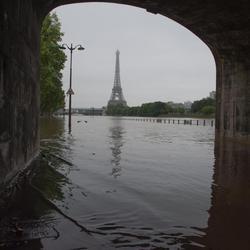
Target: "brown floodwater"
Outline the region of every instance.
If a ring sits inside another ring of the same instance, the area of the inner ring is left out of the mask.
[[[71,135],[67,130],[67,120],[61,117],[41,120],[41,157],[35,162],[26,184],[20,189],[13,202],[8,205],[8,212],[2,215],[0,222],[0,249],[46,249],[50,250],[85,249],[107,250],[112,249],[134,249],[138,250],[151,249],[207,249],[224,250],[237,249],[244,250],[250,249],[250,146],[237,144],[227,141],[214,142],[214,128],[210,126],[197,126],[144,122],[140,122],[123,118],[103,117],[73,116]]]

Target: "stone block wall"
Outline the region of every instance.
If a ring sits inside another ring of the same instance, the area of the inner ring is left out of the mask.
[[[25,0],[7,1],[5,0],[0,2],[0,183],[4,183],[14,176],[18,171],[28,165],[38,153],[39,147],[39,86],[38,82],[39,76],[39,45],[40,27],[31,1]]]
[[[217,135],[220,137],[228,137],[232,139],[246,143],[250,145],[250,64],[248,60],[246,60],[247,54],[242,58],[237,58],[229,56],[225,56],[217,66],[217,89],[216,87],[217,95],[217,108],[216,125]]]

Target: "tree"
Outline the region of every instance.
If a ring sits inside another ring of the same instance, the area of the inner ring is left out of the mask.
[[[61,72],[64,66],[66,60],[66,56],[64,52],[59,48],[59,42],[61,42],[63,34],[61,31],[61,25],[57,16],[55,12],[47,16],[44,21],[41,32],[41,39],[40,62],[40,80],[41,102],[40,106],[41,108],[41,113],[44,114],[50,115],[57,110],[64,107],[64,92],[62,88],[62,74]]]
[[[145,103],[141,105],[140,112],[139,111],[140,116],[151,116],[156,117],[160,115],[166,114],[168,106],[167,108],[166,103],[160,102],[154,102],[152,103]]]
[[[178,114],[184,114],[185,112],[185,111],[184,107],[176,107],[173,111],[173,113]]]
[[[201,113],[205,115],[211,115],[215,113],[215,107],[210,105],[206,105],[208,106],[205,106],[201,109]]]
[[[119,116],[123,116],[127,114],[128,112],[129,107],[128,109],[128,107],[121,104],[117,104],[119,105],[108,105],[106,112],[107,115]]]
[[[209,98],[204,98],[200,100],[193,102],[192,106],[191,107],[191,112],[194,113],[203,113],[201,112],[203,108],[203,107],[207,106],[211,106],[215,107],[215,100],[211,98],[207,97]]]

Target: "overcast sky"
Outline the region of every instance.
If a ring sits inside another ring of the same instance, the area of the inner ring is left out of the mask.
[[[63,42],[83,45],[85,51],[76,51],[73,55],[73,89],[75,93],[73,97],[73,107],[101,107],[106,105],[110,97],[114,79],[115,57],[115,50],[120,49],[121,80],[124,96],[129,106],[140,105],[145,102],[158,101],[165,101],[183,102],[188,100],[193,101],[208,96],[210,91],[215,90],[215,65],[213,56],[207,46],[197,37],[187,29],[175,22],[163,16],[151,14],[142,9],[124,5],[101,3],[86,3],[82,4],[65,5],[54,10],[59,16],[64,34]],[[64,91],[69,88],[69,65],[67,61],[63,74]]]

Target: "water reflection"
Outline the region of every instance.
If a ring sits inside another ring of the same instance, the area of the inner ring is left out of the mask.
[[[250,146],[224,140],[220,141],[217,141],[215,147],[215,163],[212,190],[212,194],[211,207],[209,211],[210,216],[208,222],[206,241],[209,249],[238,249],[245,250],[250,249],[250,240],[249,236],[250,222]]]
[[[60,209],[61,205],[65,203],[65,187],[70,186],[70,181],[64,173],[60,172],[64,168],[68,167],[58,157],[64,154],[65,150],[64,125],[64,120],[59,118],[41,118],[41,155],[32,165],[32,171],[29,171],[28,177],[24,185],[21,190],[17,191],[15,198],[9,206],[5,210],[3,207],[0,222],[0,249],[44,249],[42,242],[43,239],[51,239],[55,240],[59,238],[59,233],[56,227],[56,219],[61,217],[56,208]],[[15,231],[17,226],[22,230],[22,234],[18,236]]]
[[[68,159],[70,162],[72,159],[72,147],[74,144],[76,139],[70,134],[65,133],[66,129],[66,122],[64,117],[50,117],[48,118],[44,117],[40,119],[40,128],[41,126],[40,137],[41,137],[40,144],[41,151],[43,156],[45,155],[48,160],[53,161],[57,164],[54,164],[53,168],[59,170],[63,171],[63,175],[68,175],[72,169],[72,167],[65,168],[64,165],[61,168],[61,159]]]
[[[204,229],[199,229],[206,234],[202,237],[187,237],[189,240],[202,245],[207,249],[218,250],[236,250],[234,249],[246,250],[250,249],[250,240],[249,236],[250,222],[250,146],[226,140],[217,140],[215,144],[215,161],[212,187],[211,202],[211,206],[209,210],[208,226]],[[189,246],[185,246],[184,249],[194,249]]]
[[[123,137],[125,132],[123,126],[122,121],[123,120],[114,118],[113,120],[112,118],[112,124],[110,128],[110,144],[111,144],[110,148],[112,152],[112,156],[111,163],[113,167],[112,170],[111,175],[116,178],[121,175],[122,168],[120,164],[121,160],[121,155],[122,151],[121,150],[124,143]]]
[[[99,172],[91,172],[91,167],[98,163],[98,159],[91,165],[92,159],[88,163],[90,167],[77,172],[71,171],[76,167],[63,162],[60,157],[70,161],[78,137],[69,136],[64,131],[64,120],[59,118],[54,120],[43,120],[41,143],[45,157],[40,160],[33,173],[32,184],[40,190],[44,197],[31,187],[27,185],[18,196],[6,214],[1,214],[0,223],[0,248],[7,249],[101,249],[181,249],[244,250],[250,249],[249,231],[250,225],[250,147],[226,141],[217,141],[215,145],[215,158],[213,180],[211,184],[211,204],[208,211],[209,217],[207,223],[197,228],[195,211],[203,209],[202,213],[206,214],[206,210],[209,205],[204,208],[197,201],[202,202],[204,195],[199,189],[200,196],[195,196],[198,184],[193,186],[188,183],[197,180],[203,181],[207,176],[200,178],[193,170],[192,177],[186,183],[186,189],[192,189],[187,198],[193,202],[176,203],[168,197],[173,197],[177,199],[186,191],[180,180],[190,169],[186,168],[183,172],[174,172],[179,178],[169,174],[178,166],[159,169],[155,163],[153,175],[148,169],[140,168],[140,164],[145,165],[148,158],[142,163],[140,157],[145,157],[145,153],[137,153],[136,158],[132,158],[140,173],[130,170],[132,174],[125,179],[125,175],[117,181]],[[129,154],[127,150],[129,143],[128,134],[133,132],[135,127],[129,130],[129,124],[119,119],[108,120],[109,132],[109,147],[108,152],[108,168],[112,163],[112,170],[111,175],[115,178],[121,175],[122,169],[122,153]],[[17,238],[13,233],[13,217],[24,230],[23,236]],[[79,222],[77,224],[66,218],[52,206],[50,202],[56,205],[61,211]],[[96,232],[89,236],[79,228],[79,224],[83,225]],[[103,194],[105,189],[113,186],[115,185],[117,192]],[[165,176],[167,172],[170,179],[158,179],[163,182],[157,182],[157,174]],[[172,179],[179,181],[180,189],[174,184],[164,185]],[[184,208],[178,214],[172,212],[179,209],[178,204],[185,204]],[[183,222],[188,216],[193,216],[190,224]],[[181,145],[175,142],[177,146],[171,153],[181,149]],[[151,178],[153,183],[151,187],[145,186]],[[159,156],[156,160],[162,166],[162,160]],[[86,154],[79,163],[86,162]],[[197,206],[199,209],[189,210],[191,206]],[[97,242],[98,246],[91,247],[92,242]],[[163,141],[162,147],[167,147],[168,143]],[[193,162],[197,160],[195,155],[191,155]],[[149,180],[145,177],[144,172],[148,172]],[[83,194],[86,188],[88,195]],[[164,136],[172,136],[169,132]],[[209,142],[205,139],[204,146]],[[88,131],[83,136],[90,135]],[[136,139],[131,142],[136,145]],[[164,159],[169,157],[164,153]],[[175,163],[177,157],[173,155]],[[58,157],[51,156],[50,152]],[[184,160],[186,155],[181,154]],[[128,186],[124,180],[129,181]],[[167,149],[170,150],[174,143]],[[126,164],[126,170],[130,168]],[[138,182],[141,177],[145,178]],[[208,199],[210,193],[208,189]]]
[[[18,191],[12,203],[8,205],[8,210],[4,209],[1,214],[0,225],[0,248],[3,249],[35,249],[33,250],[43,249],[42,239],[51,239],[49,238],[57,239],[58,234],[55,228],[54,215],[54,211],[53,209],[41,196],[31,185],[37,185],[36,181],[32,179],[31,184],[26,184],[22,189]],[[41,184],[42,191],[46,198],[51,199],[63,199],[62,185],[58,183],[58,177],[55,173],[52,175],[48,171],[48,165],[42,163],[39,158],[32,166],[36,170],[31,174],[35,177],[39,174],[39,181]],[[22,234],[18,235],[15,228],[19,228],[22,230]],[[35,171],[39,169],[39,173]]]
[[[40,119],[40,135],[42,140],[46,139],[61,138],[65,131],[65,119],[62,117],[52,117],[46,118],[48,117],[44,117]]]

